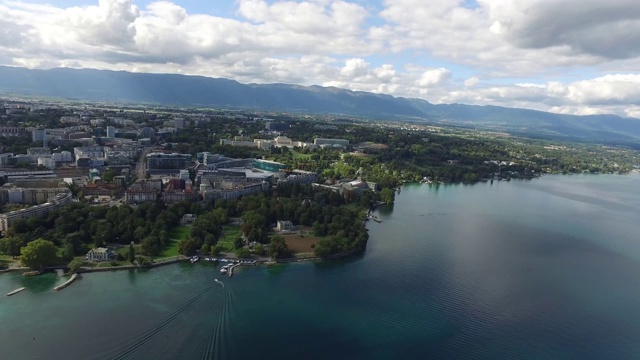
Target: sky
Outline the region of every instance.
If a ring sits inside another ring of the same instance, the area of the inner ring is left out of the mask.
[[[635,0],[233,0],[183,0],[177,1],[123,0],[0,0],[0,65],[45,69],[57,67],[86,68],[194,75],[233,79],[243,83],[278,83],[329,86],[422,99],[435,103],[456,103],[517,107],[580,115],[611,113],[640,119],[640,4]]]

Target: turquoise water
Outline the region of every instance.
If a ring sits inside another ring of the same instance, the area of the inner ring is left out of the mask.
[[[214,266],[205,263],[172,265],[151,270],[87,274],[64,291],[54,292],[50,289],[64,281],[53,274],[28,278],[15,274],[0,274],[0,294],[25,285],[28,290],[11,297],[0,297],[0,345],[4,359],[240,359],[255,357],[266,359],[387,359],[401,357],[439,359],[640,359],[640,242],[638,236],[640,217],[640,175],[623,176],[550,176],[533,180],[445,186],[411,185],[403,187],[394,206],[378,209],[382,224],[368,223],[370,239],[366,253],[360,257],[328,263],[291,264],[272,267],[241,268],[233,279],[222,278]],[[212,280],[217,277],[225,283],[224,288]]]

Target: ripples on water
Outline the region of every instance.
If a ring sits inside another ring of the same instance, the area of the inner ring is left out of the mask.
[[[222,287],[212,280],[220,274],[209,263],[187,264],[158,268],[151,271],[90,274],[59,294],[49,291],[60,280],[54,276],[29,279],[7,274],[0,276],[0,288],[8,290],[27,285],[28,291],[0,301],[0,322],[12,325],[12,331],[1,330],[0,345],[12,359],[84,359],[89,354],[96,359],[328,359],[390,359],[399,357],[441,359],[639,359],[640,305],[640,245],[637,241],[640,176],[549,177],[532,181],[432,188],[415,185],[404,187],[394,207],[381,207],[377,214],[384,222],[368,224],[371,236],[366,253],[359,257],[320,264],[295,264],[242,269]]]

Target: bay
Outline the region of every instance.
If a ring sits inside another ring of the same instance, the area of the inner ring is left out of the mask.
[[[640,219],[640,174],[622,176],[547,176],[534,180],[439,186],[415,184],[404,186],[394,205],[379,208],[376,213],[383,223],[368,222],[370,237],[366,252],[362,256],[333,262],[280,265],[271,267],[240,268],[232,279],[220,277],[218,268],[206,263],[171,265],[155,269],[87,274],[63,291],[53,293],[52,288],[65,280],[52,274],[32,278],[10,273],[0,275],[0,294],[25,285],[27,290],[11,297],[0,297],[0,346],[4,359],[245,359],[253,357],[287,359],[387,359],[401,357],[440,359],[627,359],[640,357],[640,245],[638,234]],[[214,282],[215,277],[224,282],[224,287]]]

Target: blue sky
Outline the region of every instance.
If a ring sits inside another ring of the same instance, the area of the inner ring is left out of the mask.
[[[423,99],[436,103],[462,103],[522,107],[562,113],[581,114],[615,113],[623,116],[640,117],[640,61],[640,45],[635,36],[640,30],[640,9],[635,0],[527,0],[376,0],[214,0],[155,1],[143,0],[0,0],[0,64],[36,68],[69,67],[186,74],[229,78],[245,82],[332,86]]]

